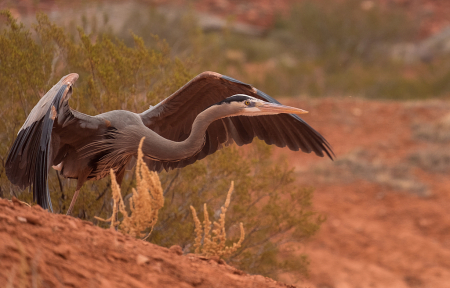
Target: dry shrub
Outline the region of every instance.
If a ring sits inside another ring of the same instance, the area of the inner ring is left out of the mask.
[[[194,219],[196,236],[194,245],[196,254],[202,254],[208,257],[213,256],[217,256],[226,258],[230,256],[238,250],[245,238],[245,234],[242,222],[240,224],[240,238],[238,242],[233,244],[232,246],[226,247],[226,241],[225,218],[226,212],[230,203],[230,198],[234,187],[234,183],[232,180],[224,206],[221,207],[221,213],[219,217],[219,221],[213,221],[213,228],[211,236],[211,222],[208,215],[206,203],[204,205],[204,216],[203,227],[197,216],[196,209],[192,206],[190,206]],[[203,245],[201,241],[204,236]]]
[[[112,216],[106,220],[98,217],[95,218],[102,221],[111,222],[111,227],[118,226],[121,231],[134,237],[145,238],[150,234],[158,219],[158,211],[163,207],[164,203],[163,190],[157,173],[149,170],[143,160],[142,145],[145,138],[144,136],[140,142],[138,149],[138,154],[136,168],[136,175],[137,189],[132,188],[132,196],[130,199],[130,205],[131,215],[129,216],[126,210],[123,198],[122,199],[120,188],[116,180],[115,175],[111,168],[111,182],[113,198],[114,203]],[[122,221],[116,220],[119,212],[124,216]],[[150,228],[150,233],[144,233],[148,228]]]

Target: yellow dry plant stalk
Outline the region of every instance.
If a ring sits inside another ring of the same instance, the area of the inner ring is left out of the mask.
[[[224,206],[221,207],[221,213],[218,221],[214,221],[213,224],[214,229],[211,232],[211,223],[208,216],[206,202],[204,205],[204,216],[203,227],[197,216],[196,209],[192,206],[190,206],[194,220],[196,237],[194,246],[196,254],[202,254],[208,257],[213,256],[217,256],[225,258],[230,256],[240,248],[245,237],[245,232],[243,227],[243,223],[240,223],[240,239],[230,247],[226,247],[225,217],[230,201],[231,195],[234,187],[234,183],[232,180]],[[202,243],[202,235],[203,237],[203,246]]]
[[[207,206],[205,202],[204,204],[204,219],[203,224],[204,232],[203,251],[208,251],[212,250],[214,245],[212,241],[212,237],[210,232],[211,230],[211,221],[209,220],[209,216],[207,210]]]
[[[197,214],[195,208],[192,206],[190,206],[190,208],[192,212],[194,220],[195,230],[196,236],[194,245],[195,251],[196,254],[200,254],[200,251],[202,244],[201,242],[202,238],[203,231],[201,223],[197,216]]]
[[[144,138],[141,139],[138,150],[136,169],[136,177],[137,189],[132,189],[133,196],[130,199],[130,205],[131,215],[129,216],[125,208],[125,204],[121,195],[120,188],[116,181],[116,177],[111,169],[111,179],[113,199],[114,203],[112,216],[106,220],[98,217],[96,219],[103,221],[111,222],[111,227],[119,226],[119,229],[123,232],[137,238],[148,237],[153,229],[158,219],[158,211],[163,207],[164,203],[163,190],[157,173],[149,170],[143,160],[142,147]],[[123,215],[123,219],[120,223],[116,218],[119,211]],[[150,233],[144,233],[148,228],[150,228]]]

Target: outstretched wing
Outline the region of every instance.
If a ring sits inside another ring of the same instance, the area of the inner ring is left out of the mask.
[[[68,143],[95,131],[101,124],[101,120],[95,118],[70,109],[68,101],[72,93],[72,86],[78,78],[78,74],[73,73],[65,76],[44,95],[32,110],[25,122],[19,131],[17,137],[10,150],[5,165],[7,178],[14,184],[22,188],[26,187],[33,184],[33,198],[41,207],[52,210],[51,200],[49,195],[47,181],[48,169],[53,163],[58,154],[63,154],[61,150]],[[65,139],[61,140],[61,133],[67,136]]]
[[[328,141],[298,116],[293,114],[274,115],[250,117],[242,116],[224,118],[215,121],[207,128],[204,148],[200,152],[192,157],[176,162],[162,162],[147,160],[151,169],[158,171],[162,169],[180,168],[193,163],[215,152],[222,147],[233,142],[240,146],[252,142],[255,136],[269,144],[274,144],[279,147],[287,146],[292,150],[296,151],[301,150],[307,153],[314,151],[316,155],[323,157],[326,153],[332,160],[334,155]],[[153,107],[141,114],[142,121],[146,126],[165,138],[175,141],[183,141],[189,136],[193,122],[197,115],[210,106],[236,94],[245,94],[268,102],[280,103],[268,95],[250,85],[229,77],[213,72],[203,72],[197,76],[173,94]]]

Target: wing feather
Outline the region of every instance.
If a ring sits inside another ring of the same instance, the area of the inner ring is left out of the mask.
[[[255,136],[269,144],[274,144],[280,147],[288,146],[291,150],[309,153],[313,151],[316,155],[321,156],[325,154],[332,159],[334,155],[328,142],[315,130],[297,115],[289,114],[276,115],[249,117],[241,116],[225,118],[214,121],[207,129],[204,147],[200,152],[190,158],[171,162],[164,162],[163,166],[156,164],[154,160],[146,160],[157,171],[183,167],[205,157],[221,148],[234,142],[238,145],[244,145],[252,142]],[[277,100],[250,85],[227,76],[212,72],[203,72],[194,78],[173,94],[155,106],[141,114],[142,121],[149,128],[166,138],[175,141],[183,141],[189,136],[195,117],[201,112],[210,106],[236,94],[246,94],[268,102],[279,103]]]
[[[33,198],[42,208],[52,210],[52,207],[47,183],[48,171],[53,162],[56,158],[60,159],[59,150],[65,144],[70,143],[71,139],[79,139],[83,133],[79,127],[85,127],[94,128],[100,124],[100,120],[83,114],[70,109],[68,102],[72,92],[71,86],[78,78],[78,74],[73,73],[65,76],[45,94],[31,111],[22,127],[19,131],[17,137],[9,151],[5,165],[7,178],[14,184],[22,188],[33,185]],[[64,139],[64,143],[60,143],[60,135],[57,133],[64,133],[69,136]]]

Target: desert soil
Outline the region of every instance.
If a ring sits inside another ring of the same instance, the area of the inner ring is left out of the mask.
[[[182,255],[181,247],[175,246],[168,249],[126,236],[112,229],[103,229],[95,226],[90,222],[80,220],[69,216],[52,214],[37,206],[30,207],[19,202],[0,199],[0,287],[141,287],[272,287],[291,287],[258,275],[249,275],[226,264],[222,260],[205,258],[194,255]]]

